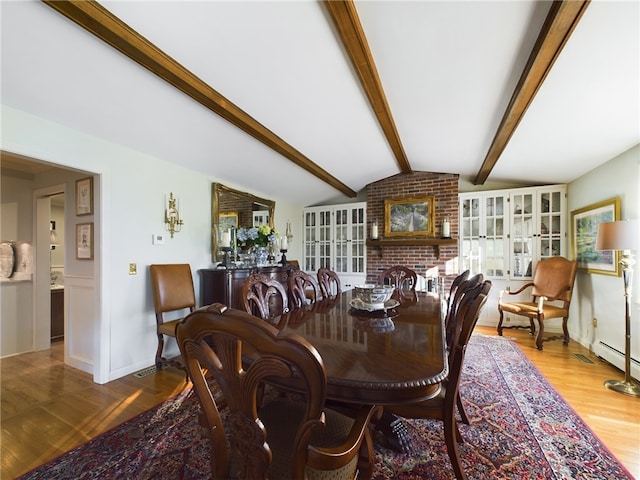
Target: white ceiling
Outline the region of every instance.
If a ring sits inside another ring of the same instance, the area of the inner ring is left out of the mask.
[[[103,6],[303,154],[352,189],[359,192],[366,184],[401,172],[324,5],[315,1],[127,1],[102,2]],[[342,194],[219,117],[39,1],[0,2],[2,54],[2,103],[151,155],[180,164],[265,196],[273,195],[299,205],[312,205],[338,197]],[[463,179],[472,180],[478,172],[546,16],[550,3],[526,1],[409,1],[368,1],[355,4],[409,163],[414,171],[459,173]],[[595,1],[590,4],[488,180],[516,184],[566,183],[576,178],[640,142],[640,2]]]

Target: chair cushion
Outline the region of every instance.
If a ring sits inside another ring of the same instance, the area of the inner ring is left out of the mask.
[[[267,431],[267,441],[273,453],[272,463],[269,469],[269,478],[290,479],[293,453],[293,445],[297,430],[304,414],[305,404],[301,402],[279,398],[264,405],[260,408],[259,416]],[[354,423],[352,419],[333,410],[325,409],[326,426],[313,434],[310,444],[325,448],[340,446],[346,440]],[[306,466],[306,476],[308,480],[319,480],[327,478],[336,479],[353,479],[356,471],[358,456],[356,455],[350,463],[336,470],[318,470]]]
[[[537,317],[538,307],[537,303],[529,302],[516,302],[512,303],[504,303],[499,306],[502,311],[523,315],[530,317]],[[546,304],[543,308],[543,318],[549,318],[564,317],[568,314],[566,309],[555,305]]]
[[[175,319],[177,320],[168,321],[163,323],[158,326],[158,331],[159,333],[173,337],[175,337],[175,331],[176,325],[183,319]]]

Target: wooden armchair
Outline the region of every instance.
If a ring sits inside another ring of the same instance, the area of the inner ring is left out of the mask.
[[[293,270],[289,272],[288,281],[288,288],[289,290],[291,303],[294,308],[299,308],[314,303],[321,298],[320,290],[315,278],[311,275],[301,270]]]
[[[456,479],[463,480],[467,478],[460,461],[460,454],[457,444],[463,440],[458,429],[455,412],[459,399],[459,382],[462,372],[465,354],[467,345],[491,287],[490,280],[479,283],[459,297],[459,303],[455,309],[455,319],[451,321],[457,326],[454,330],[454,339],[449,355],[449,374],[442,387],[440,394],[432,399],[420,403],[385,406],[385,413],[390,413],[407,418],[426,418],[440,420],[444,423],[444,435],[448,453],[452,464]]]
[[[402,266],[393,266],[383,271],[379,277],[379,283],[394,286],[395,288],[394,296],[402,297],[417,298],[416,290],[417,284],[417,273],[412,269]]]
[[[341,283],[338,274],[334,271],[328,268],[323,267],[323,268],[318,269],[317,274],[318,282],[323,298],[327,298],[335,296],[339,296],[341,293]]]
[[[558,339],[563,339],[563,344],[568,346],[569,336],[567,325],[569,310],[577,269],[577,263],[558,256],[544,259],[537,263],[532,282],[527,283],[517,290],[512,292],[507,289],[506,293],[512,295],[518,294],[531,287],[531,301],[525,301],[507,302],[503,301],[504,291],[500,293],[498,307],[500,316],[497,328],[498,335],[502,335],[505,328],[529,328],[531,335],[535,334],[534,318],[538,323],[538,331],[536,339],[537,350],[543,350],[543,342]],[[552,318],[562,318],[563,335],[548,336],[544,338],[544,321]],[[503,326],[505,312],[529,318],[529,326],[516,325]]]
[[[177,339],[206,420],[206,428],[211,444],[211,463],[212,479],[354,479],[368,479],[372,476],[374,455],[369,423],[379,409],[371,406],[359,408],[355,419],[325,407],[326,393],[326,375],[320,354],[309,342],[295,335],[280,337],[276,328],[243,311],[230,309],[219,303],[192,312],[177,328]],[[270,382],[293,382],[304,395],[277,396],[261,396],[262,384]],[[209,381],[203,376],[205,371],[212,375],[227,401],[228,411],[222,415]]]
[[[262,319],[273,323],[276,318],[289,311],[288,298],[285,288],[280,282],[264,274],[257,272],[253,272],[245,281],[242,286],[241,295],[245,311]]]
[[[196,304],[193,280],[189,264],[152,264],[150,268],[152,287],[153,291],[158,343],[155,359],[156,368],[160,369],[164,363],[185,370],[184,366],[179,360],[164,358],[164,336],[175,337],[175,326],[181,321],[185,314],[194,310]],[[164,313],[177,312],[180,317],[165,321]]]

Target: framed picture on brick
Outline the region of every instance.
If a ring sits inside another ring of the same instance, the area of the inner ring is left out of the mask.
[[[435,227],[434,223],[435,205],[435,196],[426,196],[418,198],[392,199],[385,199],[385,214],[384,233],[385,237],[428,237],[434,235]]]

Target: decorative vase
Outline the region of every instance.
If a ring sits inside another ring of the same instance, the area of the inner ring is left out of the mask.
[[[255,258],[257,267],[258,266],[262,266],[267,265],[268,250],[267,247],[256,246],[254,249]]]

